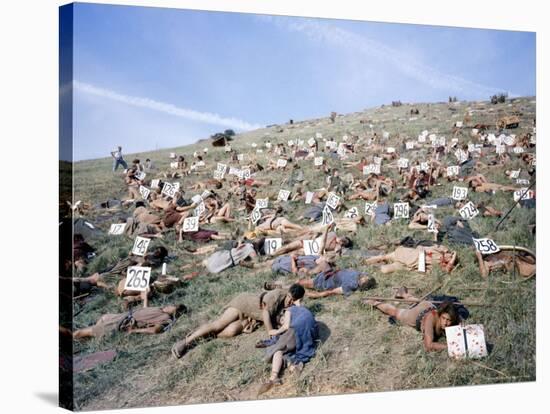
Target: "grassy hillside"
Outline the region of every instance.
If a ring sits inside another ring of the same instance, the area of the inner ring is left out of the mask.
[[[405,222],[396,221],[390,226],[362,226],[354,237],[352,254],[341,257],[337,264],[363,270],[375,276],[379,286],[367,293],[355,293],[348,298],[307,299],[305,303],[323,325],[324,341],[313,360],[306,365],[301,375],[284,373],[282,386],[274,388],[261,398],[270,398],[485,384],[535,380],[535,279],[523,281],[510,273],[492,273],[488,279],[481,278],[472,248],[451,246],[458,254],[460,265],[449,275],[436,270],[430,274],[403,271],[383,276],[376,268],[359,264],[362,250],[410,235],[418,239],[428,238],[426,231],[410,231]],[[177,362],[170,354],[171,346],[200,324],[217,316],[223,307],[235,294],[246,291],[259,292],[265,281],[275,279],[268,268],[255,272],[236,267],[215,275],[202,274],[168,295],[154,297],[152,305],[183,302],[191,312],[181,317],[169,332],[154,336],[122,335],[76,343],[75,352],[82,354],[115,348],[119,353],[115,361],[75,375],[76,408],[85,410],[253,399],[260,382],[269,376],[270,366],[262,362],[263,351],[254,348],[254,343],[266,335],[263,329],[228,340],[215,340],[201,344]],[[409,115],[410,105],[377,108],[337,117],[334,123],[327,118],[297,122],[244,133],[237,136],[231,145],[249,161],[250,154],[263,166],[271,156],[265,153],[257,154],[251,143],[262,149],[265,138],[275,143],[297,138],[307,140],[317,132],[340,141],[345,134],[363,137],[390,132],[388,144],[396,147],[407,137],[414,141],[423,129],[451,139],[453,124],[471,111],[471,125],[479,123],[494,125],[499,116],[517,111],[522,113],[519,129],[506,132],[518,135],[531,131],[535,114],[535,98],[522,98],[510,103],[494,105],[486,102],[418,104],[420,115]],[[466,301],[486,304],[470,308],[470,323],[483,323],[487,340],[493,347],[489,356],[479,362],[450,360],[446,353],[426,353],[422,348],[420,334],[410,328],[389,324],[386,316],[359,303],[366,295],[391,296],[393,287],[403,285],[415,287],[415,293],[422,295],[442,284],[437,292],[455,295]],[[111,171],[111,158],[74,163],[74,195],[76,200],[93,203],[127,196],[122,175]],[[528,226],[535,223],[535,211],[516,208],[499,230],[494,231],[498,219],[477,217],[470,222],[474,231],[501,244],[515,244],[535,249],[535,241]],[[205,141],[185,147],[135,154],[142,161],[151,157],[161,173],[169,170],[169,153],[173,151],[191,161],[193,152],[207,147],[209,151],[205,159],[209,171],[179,180],[185,189],[195,181],[211,176],[217,161],[227,162],[226,154]],[[98,289],[91,295],[75,302],[75,328],[89,326],[106,312],[121,312],[121,300]],[[128,254],[134,241],[126,237],[106,235],[89,241],[97,250],[97,257],[88,265],[87,274],[103,269]],[[155,240],[150,248],[162,243],[177,259],[168,265],[168,274],[180,276],[194,269],[181,270],[182,266],[200,261],[183,249],[187,242],[176,243],[173,231],[161,240]],[[513,202],[511,194],[499,192],[493,195],[472,192],[468,198],[475,202],[490,201],[491,206],[506,212]],[[273,185],[258,189],[258,197],[275,200],[281,182],[290,172],[261,172],[258,177],[272,180]],[[323,187],[325,177],[313,168],[313,161],[302,161],[301,165],[310,189]],[[93,214],[86,218],[104,230],[130,213],[131,209],[116,217]],[[307,208],[302,202],[283,203],[287,217],[294,221]],[[431,197],[450,196],[453,184],[439,180],[444,184],[433,188]],[[483,171],[490,181],[505,184],[512,183],[501,171]],[[407,151],[409,160],[424,159],[427,149]],[[460,144],[472,141],[468,127],[458,135]],[[439,208],[436,213],[437,218],[458,213],[452,208]],[[518,156],[511,154],[513,160],[507,169],[525,168]],[[223,231],[233,231],[246,222],[218,225]],[[345,174],[340,162],[324,155],[329,164]],[[357,206],[360,212],[364,211],[364,201],[346,202],[347,208]],[[396,178],[396,171],[387,169],[382,165],[382,174]],[[454,155],[448,154],[448,164],[455,164]],[[124,156],[130,162],[133,154]]]

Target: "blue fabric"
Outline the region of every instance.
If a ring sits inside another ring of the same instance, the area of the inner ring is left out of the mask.
[[[304,217],[307,218],[313,219],[314,221],[318,221],[321,219],[323,210],[325,205],[325,203],[323,202],[318,204],[314,205],[305,212]]]
[[[438,207],[449,206],[454,204],[454,200],[450,198],[446,197],[442,197],[444,198],[437,198],[426,202],[427,205],[437,205]]]
[[[389,221],[390,221],[391,218],[389,214],[390,208],[388,203],[378,204],[377,206],[374,213],[375,213],[375,217],[374,222],[378,225],[382,225]]]
[[[291,318],[290,327],[294,329],[295,332],[296,348],[293,353],[288,354],[288,358],[294,363],[307,363],[315,354],[315,342],[318,337],[318,329],[317,322],[310,310],[302,306],[293,306],[288,309],[291,313]]]
[[[114,159],[113,164],[113,171],[116,171],[119,165],[120,165],[125,169],[129,168],[128,167],[127,164],[124,159],[120,158],[121,159]]]
[[[281,256],[276,258],[272,265],[272,272],[277,273],[282,273],[284,274],[291,273],[291,260],[289,255]],[[308,255],[304,256],[297,256],[297,267],[298,269],[302,268],[311,269],[315,267],[315,261],[320,257],[316,255]]]
[[[331,272],[321,272],[313,279],[314,288],[318,291],[323,291],[335,289],[341,287],[345,296],[348,296],[358,289],[358,285],[359,277],[363,274],[353,269],[344,269],[333,273]]]

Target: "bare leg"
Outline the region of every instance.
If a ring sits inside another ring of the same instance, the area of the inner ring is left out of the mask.
[[[384,274],[392,273],[396,271],[404,269],[404,265],[400,263],[396,262],[394,263],[393,263],[381,266],[380,271]]]

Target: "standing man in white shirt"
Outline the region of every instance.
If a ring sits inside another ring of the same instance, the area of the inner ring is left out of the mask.
[[[114,160],[113,163],[113,172],[116,171],[119,165],[123,166],[124,170],[128,168],[127,164],[123,158],[121,149],[122,150],[121,146],[118,146],[117,149],[111,152],[111,156],[112,156]]]

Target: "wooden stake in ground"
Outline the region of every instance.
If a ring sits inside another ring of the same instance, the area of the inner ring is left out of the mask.
[[[374,297],[366,297],[362,300],[371,300],[383,302],[392,302],[390,301],[405,303],[419,303],[423,300],[415,299],[398,299],[394,298]],[[486,306],[486,303],[474,302],[450,302],[455,305],[474,306]],[[446,301],[430,301],[431,303],[436,304],[440,304]]]

